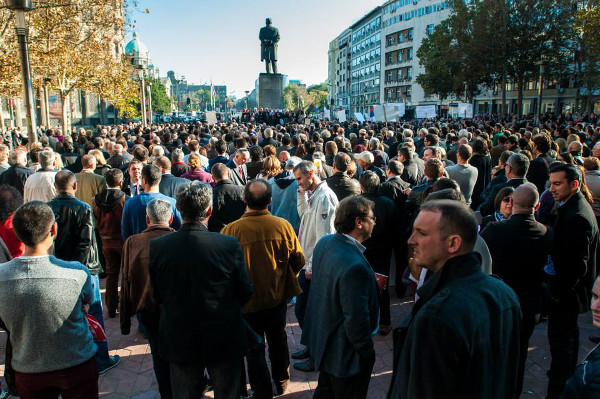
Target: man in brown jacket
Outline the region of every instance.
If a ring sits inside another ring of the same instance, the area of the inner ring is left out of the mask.
[[[81,160],[83,168],[81,172],[76,174],[77,184],[77,191],[75,194],[76,198],[86,203],[92,207],[94,201],[94,197],[106,187],[106,183],[105,178],[93,172],[95,171],[97,162],[94,156],[88,154],[83,156]]]
[[[108,314],[111,319],[115,317],[118,304],[118,288],[123,242],[121,231],[121,220],[125,203],[129,197],[121,190],[123,179],[123,173],[118,169],[111,169],[106,173],[105,177],[108,187],[96,195],[92,204],[93,212],[98,233],[102,243],[102,251],[105,259],[106,281],[106,292],[105,297],[108,310]]]
[[[157,349],[159,311],[152,298],[148,268],[150,241],[155,238],[169,234],[175,231],[169,226],[173,218],[171,203],[163,199],[154,199],[149,202],[146,208],[146,220],[148,228],[141,233],[129,237],[123,246],[122,267],[122,277],[120,303],[120,316],[121,332],[124,336],[129,334],[131,325],[131,317],[136,315],[140,326],[140,331],[147,335],[152,355],[154,370],[159,386],[159,390],[162,398],[172,399],[169,369],[169,363],[159,357]]]
[[[246,319],[255,332],[261,336],[265,336],[268,343],[272,377],[276,390],[273,394],[271,380],[265,357],[264,347],[258,346],[251,350],[247,357],[250,383],[257,398],[271,398],[275,395],[282,395],[285,391],[289,378],[289,354],[285,329],[286,321],[287,301],[301,292],[296,277],[305,262],[304,254],[292,226],[284,219],[271,215],[267,209],[271,202],[272,194],[271,186],[267,181],[260,179],[249,182],[244,189],[244,198],[247,208],[242,218],[224,227],[221,234],[237,237],[244,253],[246,267],[255,291],[251,299],[243,308]]]

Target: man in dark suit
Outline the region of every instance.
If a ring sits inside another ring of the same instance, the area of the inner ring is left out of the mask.
[[[118,169],[122,169],[126,167],[130,160],[129,158],[123,155],[124,150],[122,144],[114,144],[112,150],[114,154],[107,159],[107,163],[113,168]]]
[[[229,162],[229,158],[226,156],[227,152],[227,144],[224,140],[220,139],[215,143],[215,151],[217,152],[217,156],[211,159],[209,159],[209,170],[212,170],[212,168],[215,164],[220,163],[226,164]]]
[[[412,186],[418,185],[421,182],[422,174],[417,163],[413,159],[414,152],[411,148],[405,147],[398,147],[398,159],[403,165],[403,172],[401,178]]]
[[[247,328],[243,318],[241,306],[248,302],[253,292],[245,266],[242,250],[237,239],[209,232],[206,225],[212,211],[212,189],[208,185],[195,181],[184,186],[178,194],[177,207],[182,214],[183,225],[179,231],[151,240],[148,265],[154,300],[161,308],[160,315],[158,341],[159,356],[170,363],[172,391],[174,397],[201,397],[205,387],[203,376],[204,370],[208,369],[216,398],[239,398],[240,388],[242,357],[248,348]]]
[[[139,195],[144,190],[142,182],[142,170],[144,165],[141,161],[137,160],[132,160],[128,166],[127,173],[124,173],[124,179],[123,184],[121,189],[127,196],[132,197]]]
[[[325,236],[318,241],[313,254],[312,269],[312,284],[303,329],[301,342],[309,347],[315,362],[315,368],[320,371],[315,397],[356,398],[366,398],[375,356],[372,334],[377,329],[378,315],[377,285],[374,274],[363,253],[365,249],[362,243],[370,237],[375,223],[374,204],[365,198],[358,196],[352,196],[339,203],[336,213],[335,226],[337,233]]]
[[[516,153],[510,156],[505,167],[507,182],[503,184],[496,184],[490,191],[484,202],[480,205],[478,209],[484,217],[485,216],[490,215],[495,211],[494,206],[495,197],[502,188],[507,187],[511,187],[515,188],[528,181],[525,179],[529,166],[529,159],[524,154]]]
[[[243,199],[243,194],[244,188],[233,183],[230,179],[230,169],[221,163],[214,165],[211,171],[212,177],[215,182],[215,186],[213,190],[213,208],[211,217],[208,222],[208,229],[212,232],[220,232],[223,227],[230,223],[239,219],[244,213],[246,209],[246,205]]]
[[[551,140],[549,136],[545,134],[538,134],[533,139],[534,152],[535,158],[531,161],[527,176],[527,180],[535,184],[540,194],[545,190],[547,182],[549,178],[549,171],[550,165],[553,161],[552,157],[547,153],[550,151]]]
[[[187,184],[188,180],[183,178],[177,177],[171,174],[171,161],[167,157],[163,156],[154,160],[153,164],[161,169],[162,177],[159,186],[159,192],[162,194],[175,199],[176,197],[178,187],[183,184]]]
[[[590,311],[591,290],[596,274],[596,261],[599,239],[598,226],[592,209],[579,189],[582,179],[580,169],[573,165],[560,164],[550,168],[550,191],[558,205],[557,211],[558,215],[554,225],[554,243],[552,253],[553,267],[546,270],[549,275],[550,299],[548,311],[548,336],[552,360],[550,365],[547,398],[554,399],[559,397],[567,380],[574,372],[578,361],[579,341],[578,314]]]
[[[404,192],[406,189],[410,188],[410,184],[404,181],[401,177],[404,168],[402,163],[396,160],[392,160],[388,164],[386,171],[387,180],[379,186],[379,193],[393,200],[399,211],[403,211],[407,196]]]
[[[248,177],[248,173],[247,169],[246,164],[250,158],[249,152],[246,148],[241,148],[235,151],[233,159],[230,160],[227,165],[230,169],[230,178],[233,183],[239,186],[243,186],[247,183]]]
[[[347,175],[347,171],[350,165],[353,161],[348,154],[342,153],[336,154],[333,161],[333,175],[326,179],[327,184],[336,195],[339,202],[348,196],[360,194],[360,186],[356,180]]]
[[[519,298],[523,318],[522,322],[518,380],[515,399],[520,397],[523,385],[523,381],[529,341],[536,324],[536,317],[542,310],[544,274],[543,270],[552,246],[552,233],[550,229],[535,220],[533,215],[539,201],[539,197],[536,187],[531,183],[525,183],[516,188],[512,196],[512,214],[508,220],[489,223],[481,233],[481,237],[485,240],[492,258],[493,274],[498,275],[508,285],[513,289]]]
[[[23,195],[25,183],[28,177],[34,173],[34,171],[26,167],[27,163],[27,159],[26,152],[20,149],[15,149],[10,153],[11,167],[9,168],[0,175],[0,184],[7,184],[15,188]]]
[[[425,175],[426,181],[412,188],[406,201],[405,208],[407,214],[412,221],[418,212],[420,207],[424,200],[423,196],[426,190],[442,177],[445,170],[442,161],[436,158],[432,158],[427,161],[425,168]]]

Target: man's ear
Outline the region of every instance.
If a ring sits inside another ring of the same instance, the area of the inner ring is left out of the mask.
[[[57,233],[57,223],[55,222],[54,221],[51,227],[50,234],[52,237],[56,237]]]

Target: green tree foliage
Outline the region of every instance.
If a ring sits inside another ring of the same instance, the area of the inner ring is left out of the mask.
[[[165,87],[159,79],[155,78],[152,78],[148,81],[152,83],[151,88],[152,104],[152,108],[154,112],[158,112],[167,113],[171,111],[171,100],[167,95]]]
[[[574,29],[575,33],[573,42],[574,46],[573,51],[575,55],[575,64],[574,77],[578,86],[584,87],[584,109],[587,111],[592,111],[593,102],[590,98],[594,87],[600,86],[600,7],[598,0],[589,3],[577,13]],[[576,101],[579,106],[579,92]]]
[[[436,94],[443,98],[451,96],[462,98],[466,90],[469,96],[475,95],[482,89],[490,88],[499,83],[502,90],[506,87],[500,83],[507,79],[513,80],[517,86],[518,94],[519,114],[522,109],[523,90],[526,83],[539,77],[537,61],[543,59],[547,64],[548,77],[558,79],[564,74],[569,53],[565,50],[570,42],[574,16],[572,5],[565,0],[525,0],[517,2],[485,0],[468,2],[454,0],[450,17],[435,28],[434,33],[424,40],[417,53],[425,72],[417,77],[417,82],[421,84],[427,94]]]

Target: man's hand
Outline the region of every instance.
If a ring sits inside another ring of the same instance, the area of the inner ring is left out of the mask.
[[[312,274],[307,270],[305,270],[305,277],[310,280],[312,276]]]
[[[82,310],[85,314],[89,313],[89,311],[90,305],[85,303],[82,306]]]
[[[402,193],[405,195],[409,195],[411,191],[411,188],[407,188],[403,190],[402,189]]]

